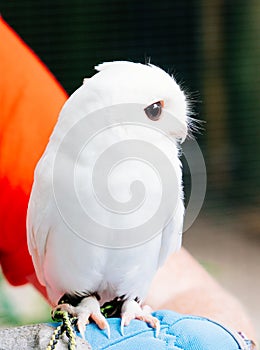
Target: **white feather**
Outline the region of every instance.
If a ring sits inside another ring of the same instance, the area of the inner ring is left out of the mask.
[[[165,141],[162,135],[157,139],[148,134],[143,135],[144,139],[160,148],[164,148],[177,174],[178,201],[176,210],[172,218],[160,233],[145,243],[135,247],[120,249],[112,249],[96,246],[71,233],[71,228],[64,222],[56,203],[53,191],[53,172],[56,152],[63,138],[72,127],[90,113],[105,107],[126,103],[133,103],[147,105],[157,101],[163,100],[165,105],[164,110],[168,111],[176,117],[178,122],[174,131],[175,139],[185,139],[187,132],[187,106],[185,96],[173,78],[157,67],[150,65],[145,65],[128,62],[108,62],[95,67],[99,72],[91,78],[85,80],[83,85],[73,94],[65,104],[61,112],[57,123],[44,154],[40,160],[35,171],[35,177],[30,199],[27,218],[27,227],[28,245],[39,281],[46,286],[50,300],[54,305],[64,293],[73,292],[94,291],[99,293],[104,301],[109,300],[117,296],[126,295],[133,298],[137,296],[141,299],[145,297],[152,279],[158,268],[165,260],[169,254],[180,248],[184,210],[182,196],[181,166],[179,161],[177,144]],[[95,147],[102,147],[94,144],[92,153],[84,155],[80,158],[78,167],[80,176],[85,173],[95,157]],[[116,137],[118,142],[131,137],[131,132],[123,125],[117,133],[109,135],[103,141],[103,147],[111,146],[110,139]],[[118,196],[123,195],[125,187],[128,186],[123,177],[119,177],[117,182],[111,185]],[[73,157],[73,144],[70,144],[71,151],[65,157],[65,164],[69,166],[76,161]],[[76,208],[70,207],[70,200],[66,186],[63,189],[64,201],[73,214]],[[153,183],[147,178],[148,187],[153,190]],[[108,222],[113,221],[113,216],[103,217]]]

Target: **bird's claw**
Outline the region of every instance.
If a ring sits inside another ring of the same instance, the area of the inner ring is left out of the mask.
[[[160,322],[157,318],[150,315],[148,316],[143,320],[146,322],[150,324],[155,330],[155,337],[158,338],[160,331]]]
[[[155,333],[155,337],[158,338],[159,336],[161,327],[160,326],[160,322],[157,318],[157,320],[155,328],[156,332]]]
[[[80,334],[83,340],[86,340],[85,335],[85,328],[87,323],[84,320],[84,322],[80,319],[78,319],[77,323],[77,327]]]
[[[142,308],[141,307],[136,301],[132,300],[128,301],[127,300],[122,308],[121,323],[120,327],[121,335],[124,336],[124,326],[128,326],[131,321],[131,320],[136,319],[143,321],[147,323],[152,327],[155,328],[155,335],[156,339],[159,335],[160,331],[160,321],[155,317],[151,315],[151,308],[146,305]]]
[[[110,328],[110,327],[107,321],[106,320],[106,324],[107,336],[109,340],[111,335]]]
[[[54,318],[56,311],[66,311],[72,316],[77,318],[77,327],[81,336],[85,341],[85,330],[87,323],[88,325],[91,318],[97,325],[101,330],[106,329],[108,339],[110,339],[110,328],[108,323],[106,319],[102,314],[100,310],[100,306],[97,300],[94,296],[84,298],[76,307],[66,303],[57,305],[52,311],[52,315]]]
[[[120,331],[122,336],[124,336],[124,327],[126,324],[126,319],[124,315],[123,314],[121,318]]]
[[[99,304],[96,298],[94,297],[88,297],[84,299],[83,299],[81,303],[77,306],[78,314],[78,323],[77,323],[79,331],[82,336],[83,339],[84,337],[85,331],[85,327],[89,322],[90,317],[97,325],[100,329],[104,330],[105,328],[107,331],[107,336],[109,340],[110,338],[110,328],[108,323],[105,317],[101,313]]]
[[[93,320],[98,326],[100,329],[105,330],[106,330],[106,334],[108,339],[110,339],[111,331],[110,332],[110,327],[106,319],[102,320],[102,324],[100,321],[100,318],[97,322],[97,317],[92,315],[90,315]],[[89,323],[88,319],[87,322],[80,319],[78,319],[77,323],[77,327],[81,336],[85,341],[85,327]]]

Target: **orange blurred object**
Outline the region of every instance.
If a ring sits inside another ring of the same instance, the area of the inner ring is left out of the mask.
[[[26,211],[33,179],[34,169],[46,146],[60,110],[67,98],[67,94],[44,65],[30,49],[5,22],[1,17],[0,20],[0,125],[0,263],[7,280],[14,285],[19,285],[27,282],[27,276],[35,272],[28,252],[26,238]]]

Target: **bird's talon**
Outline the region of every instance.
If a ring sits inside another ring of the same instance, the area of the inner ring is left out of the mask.
[[[107,337],[109,340],[111,335],[110,328],[110,327],[107,321],[106,322],[106,328],[105,328],[107,332]]]
[[[82,322],[78,320],[77,325],[78,330],[81,336],[84,340],[86,340],[85,337],[85,325],[86,327],[85,323]]]
[[[155,317],[151,315],[152,309],[148,306],[146,305],[142,307],[141,308],[140,304],[133,300],[127,300],[124,304],[122,308],[123,311],[121,317],[121,334],[124,335],[124,326],[125,326],[129,325],[130,321],[136,319],[147,323],[153,328],[155,328],[155,333],[156,339],[159,335],[160,331],[160,321]]]
[[[155,329],[155,337],[158,338],[160,333],[160,323],[158,319],[157,321],[159,322],[156,322]]]
[[[121,318],[120,331],[122,336],[124,336],[124,332],[125,320],[125,316],[122,316]]]

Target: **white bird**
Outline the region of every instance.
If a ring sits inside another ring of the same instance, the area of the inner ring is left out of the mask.
[[[180,248],[184,213],[181,164],[179,160],[179,142],[186,138],[188,126],[188,109],[185,95],[172,76],[153,65],[119,61],[101,64],[95,68],[99,72],[89,79],[85,79],[83,84],[65,103],[45,151],[37,165],[27,215],[27,235],[29,249],[39,281],[46,288],[49,300],[53,306],[65,309],[78,317],[78,328],[83,335],[85,326],[91,319],[101,328],[109,330],[108,323],[99,309],[103,303],[115,300],[121,305],[121,331],[133,319],[143,320],[159,331],[159,322],[143,304],[153,277],[168,255]],[[159,219],[154,219],[159,211]],[[166,202],[160,206],[162,199]]]

